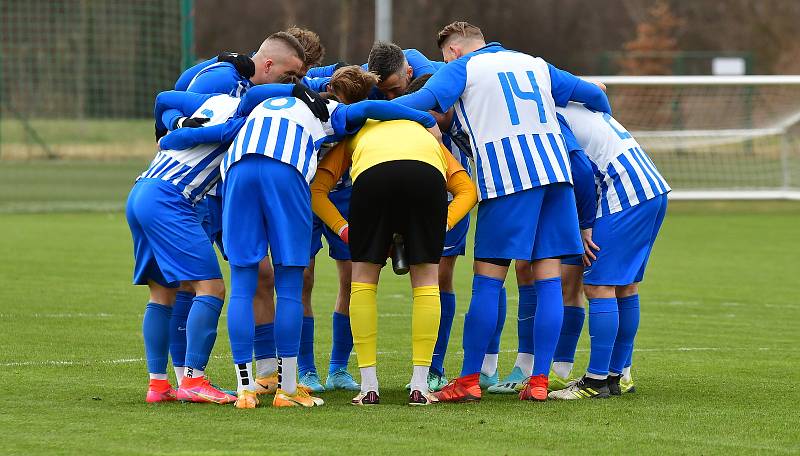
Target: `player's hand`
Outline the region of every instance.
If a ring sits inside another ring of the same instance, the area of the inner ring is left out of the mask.
[[[315,116],[317,118],[322,122],[326,122],[330,119],[330,114],[327,107],[328,101],[320,96],[318,93],[310,89],[301,83],[296,83],[292,91],[292,96],[299,99],[305,103]]]
[[[342,240],[344,243],[349,245],[349,225],[345,225],[339,232],[339,236]]]
[[[600,250],[600,247],[595,244],[592,239],[593,228],[588,228],[581,230],[581,236],[584,248],[583,263],[586,267],[590,266],[592,261],[595,261],[597,258],[594,252]]]
[[[249,79],[255,75],[255,65],[251,58],[244,54],[229,52],[223,52],[218,55],[218,62],[225,62],[233,64],[238,73],[243,77]]]
[[[177,122],[177,128],[197,128],[210,121],[210,119],[205,117],[196,117],[192,118],[186,117],[180,117]]]

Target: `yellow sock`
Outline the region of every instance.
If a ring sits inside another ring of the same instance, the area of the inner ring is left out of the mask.
[[[377,284],[351,282],[350,321],[354,346],[360,368],[375,366],[377,361]]]
[[[421,286],[413,289],[412,328],[412,350],[413,366],[430,366],[434,349],[438,334],[441,309],[439,286]]]

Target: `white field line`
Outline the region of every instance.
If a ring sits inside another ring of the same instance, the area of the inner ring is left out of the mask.
[[[6,362],[0,363],[0,367],[19,367],[74,366],[109,365],[138,363],[145,362],[145,358],[126,358],[107,360],[60,360],[26,361]],[[633,350],[638,353],[681,352],[708,351],[722,352],[743,351],[794,351],[797,349],[790,349],[763,347],[753,348],[746,347],[732,348],[710,347],[671,347],[667,348],[637,348]],[[385,355],[401,354],[405,352],[395,350],[389,351],[379,351],[378,354]],[[224,359],[229,358],[229,355],[215,355],[211,358],[218,359]],[[501,350],[502,353],[516,353],[516,350],[510,350]],[[577,352],[588,352],[588,349],[578,349]],[[463,354],[463,351],[453,351],[457,354]],[[354,352],[351,356],[355,356]]]

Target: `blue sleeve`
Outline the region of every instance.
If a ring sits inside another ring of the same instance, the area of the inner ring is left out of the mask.
[[[197,110],[206,101],[213,95],[176,91],[166,91],[158,94],[156,98],[154,113],[157,127],[162,127],[166,129],[174,129],[174,122],[178,117],[189,116]]]
[[[434,66],[434,62],[430,61],[426,56],[416,49],[405,49],[403,52],[409,65],[413,71],[412,77],[416,78],[427,74],[431,74],[435,73],[437,68]]]
[[[159,145],[162,150],[185,150],[200,144],[227,143],[233,140],[238,132],[244,124],[247,118],[235,117],[224,123],[208,127],[190,128],[183,128],[175,130],[169,133],[160,140]]]
[[[436,123],[435,119],[430,114],[387,101],[381,100],[366,100],[350,105],[340,105],[334,112],[332,119],[332,124],[337,134],[354,134],[369,119],[384,121],[395,120],[409,120],[419,123],[427,128],[433,127]]]
[[[247,117],[254,108],[259,104],[269,98],[291,96],[293,88],[293,84],[262,84],[254,87],[248,90],[243,97],[237,109],[236,116]]]
[[[301,81],[302,84],[313,90],[317,92],[325,92],[330,81],[331,77],[318,77],[312,78],[308,77],[304,77]]]
[[[441,112],[445,112],[454,105],[465,89],[466,83],[466,64],[469,59],[463,58],[451,62],[445,65],[434,74],[419,91],[398,98],[392,101],[420,110],[428,110],[435,109]]]
[[[331,77],[335,71],[337,64],[332,64],[330,65],[310,68],[306,74],[306,77],[312,79],[314,78]]]
[[[584,103],[585,106],[593,110],[606,113],[610,115],[611,113],[611,107],[606,94],[596,85],[580,79],[577,85],[576,85],[570,100]]]
[[[551,92],[557,106],[565,107],[569,101],[575,101],[583,103],[588,107],[596,111],[611,113],[611,108],[606,94],[598,87],[577,77],[566,71],[557,68],[549,64],[548,65],[551,81]]]
[[[238,85],[240,80],[242,79],[238,72],[232,64],[226,63],[222,63],[217,66],[201,72],[187,89],[187,91],[209,94],[213,93],[220,94],[230,94]]]
[[[178,79],[175,84],[174,90],[181,91],[186,91],[193,78],[201,71],[205,68],[212,64],[218,62],[217,57],[213,57],[213,58],[199,63],[195,65],[184,71]]]

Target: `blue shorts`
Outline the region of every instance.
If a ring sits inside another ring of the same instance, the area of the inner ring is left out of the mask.
[[[227,173],[223,195],[223,239],[230,264],[241,267],[254,266],[271,251],[273,263],[285,266],[308,266],[311,243],[312,217],[309,187],[304,178],[295,167],[272,158],[257,154],[248,154],[230,167]]]
[[[329,257],[335,260],[346,261],[351,260],[349,246],[342,241],[338,234],[334,232],[315,215],[313,219],[311,246],[311,258],[315,257],[322,248],[322,236],[324,236],[329,246]],[[349,210],[352,187],[347,187],[340,190],[331,192],[329,196],[332,202],[346,220],[349,216]]]
[[[214,245],[215,243],[224,257],[225,257],[224,245],[222,239],[222,197],[219,195],[207,195],[195,205],[201,224],[209,239]]]
[[[583,254],[573,187],[567,183],[557,183],[530,189],[497,198],[483,200],[479,203],[476,228],[474,258],[479,259],[493,259],[534,260]]]
[[[465,255],[467,235],[469,230],[469,223],[470,215],[468,214],[450,230],[446,232],[445,239],[445,243],[442,255],[444,257],[461,256]]]
[[[642,281],[647,263],[655,241],[667,210],[667,195],[663,194],[622,211],[601,217],[596,220],[593,230],[593,240],[600,248],[595,261],[584,273],[584,283],[590,285],[608,285],[623,286]]]
[[[147,284],[150,279],[163,286],[177,287],[181,281],[220,279],[222,276],[214,249],[200,223],[195,208],[189,200],[183,196],[175,185],[159,179],[140,179],[134,186],[129,195],[126,208],[126,215],[133,239],[135,264],[133,283],[139,285]]]

